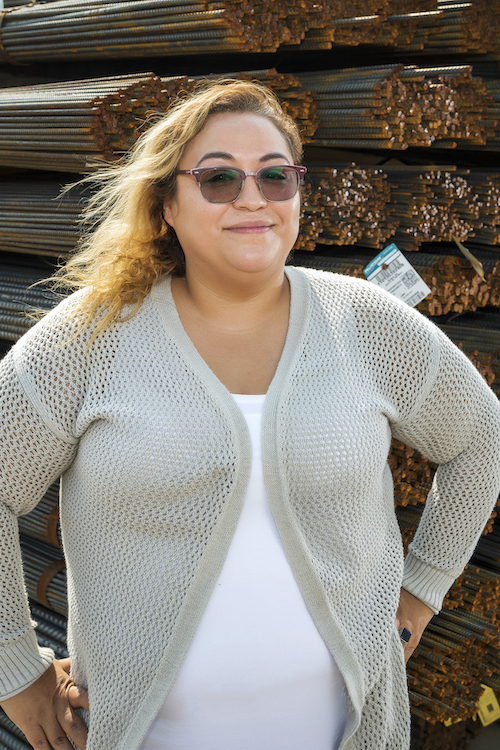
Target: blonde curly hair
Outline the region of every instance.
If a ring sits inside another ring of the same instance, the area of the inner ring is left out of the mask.
[[[92,338],[115,321],[127,319],[133,316],[156,280],[167,274],[183,275],[184,271],[184,254],[173,229],[164,222],[162,208],[165,200],[172,200],[176,193],[176,172],[186,146],[200,132],[211,115],[226,112],[253,113],[269,119],[285,138],[295,163],[301,164],[302,146],[298,128],[292,119],[284,113],[275,94],[261,84],[242,80],[202,81],[193,92],[184,96],[139,137],[131,151],[119,161],[83,179],[79,184],[90,183],[97,187],[86,207],[83,218],[84,234],[75,252],[67,262],[51,279],[58,290],[86,288],[87,292],[74,309],[74,314],[82,317],[82,325],[92,322],[100,311]],[[124,308],[129,306],[133,309],[124,314]]]

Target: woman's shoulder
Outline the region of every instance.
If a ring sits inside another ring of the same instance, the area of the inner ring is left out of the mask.
[[[434,323],[417,310],[380,287],[369,281],[332,272],[300,267],[293,267],[293,274],[298,273],[310,290],[315,305],[320,306],[324,314],[339,321],[351,321],[360,340],[384,342],[386,349],[391,338],[400,343],[402,339],[411,340],[415,344],[417,340],[426,341],[433,349],[441,333]]]

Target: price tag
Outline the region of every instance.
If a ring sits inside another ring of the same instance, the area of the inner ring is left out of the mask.
[[[476,705],[477,705],[479,717],[483,726],[487,726],[500,718],[500,706],[496,697],[495,693],[491,687],[481,684],[484,689],[484,692]]]
[[[367,280],[376,284],[411,306],[415,306],[431,293],[430,289],[393,242],[376,256],[365,268],[363,272]]]

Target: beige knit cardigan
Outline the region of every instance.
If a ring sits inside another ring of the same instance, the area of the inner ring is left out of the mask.
[[[89,331],[75,333],[72,295],[22,338],[0,364],[0,567],[2,591],[0,606],[0,699],[14,695],[36,680],[51,661],[51,651],[37,646],[23,585],[16,516],[32,510],[51,482],[62,473],[61,520],[68,579],[69,645],[75,681],[89,688],[90,705],[88,750],[136,750],[176,676],[221,569],[240,514],[251,467],[251,445],[245,419],[228,392],[203,361],[180,324],[167,277],[159,281],[134,317],[103,332],[86,353]],[[415,311],[369,283],[322,272],[290,268],[291,310],[286,345],[264,403],[262,434],[264,473],[270,504],[295,578],[319,631],[342,672],[347,687],[348,719],[341,750],[408,750],[409,715],[403,652],[393,623],[401,584],[438,612],[444,594],[469,559],[499,491],[500,408],[497,400],[465,356],[435,327]],[[392,435],[419,449],[439,466],[418,532],[403,567],[402,545],[394,510],[391,476],[387,460]]]

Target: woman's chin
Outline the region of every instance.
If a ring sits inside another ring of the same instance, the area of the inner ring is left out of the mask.
[[[235,271],[240,271],[244,273],[254,274],[264,272],[271,270],[282,270],[289,253],[265,250],[253,250],[243,253],[239,253],[231,255],[230,264]]]

